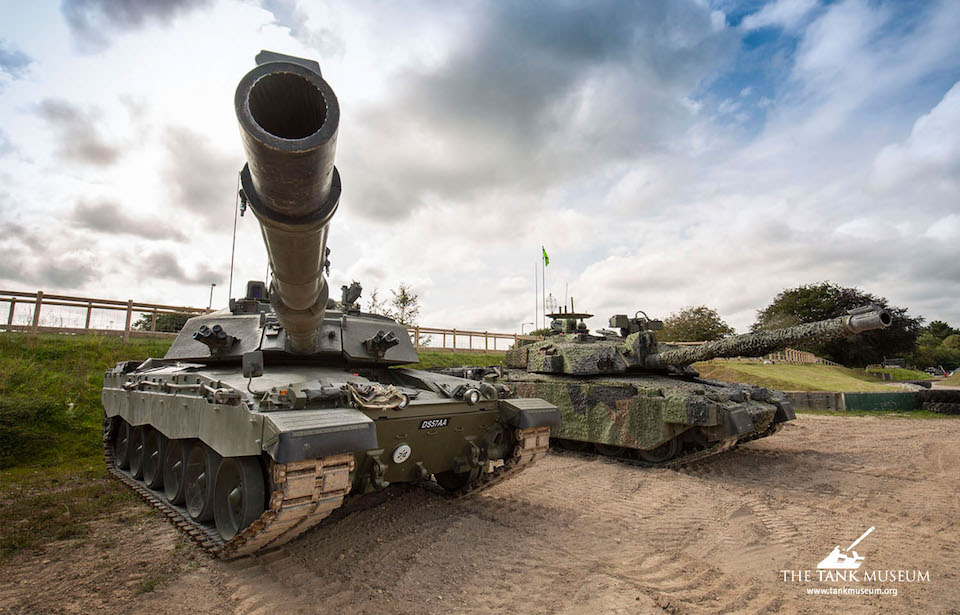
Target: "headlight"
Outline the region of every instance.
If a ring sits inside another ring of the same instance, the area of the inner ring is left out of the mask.
[[[402,410],[408,407],[410,403],[410,399],[408,395],[402,393],[402,397],[401,401],[397,404],[396,409],[398,410]]]
[[[468,404],[473,405],[477,404],[480,400],[480,392],[476,389],[468,389],[464,394],[464,398]]]

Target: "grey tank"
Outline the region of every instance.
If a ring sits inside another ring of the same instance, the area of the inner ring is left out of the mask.
[[[153,505],[204,548],[223,557],[243,556],[283,545],[318,524],[352,494],[368,493],[395,483],[431,481],[458,495],[487,487],[526,468],[547,451],[550,429],[561,421],[556,407],[541,399],[519,399],[508,386],[395,366],[418,362],[407,328],[389,318],[361,312],[356,304],[363,290],[357,282],[343,287],[339,302],[331,299],[324,273],[328,265],[327,235],[339,202],[342,181],[334,164],[339,118],[339,103],[316,62],[262,51],[255,67],[239,83],[234,101],[247,161],[241,173],[241,199],[259,221],[273,274],[269,288],[262,282],[248,282],[245,295],[223,309],[189,320],[164,357],[120,363],[105,374],[103,391],[105,451],[110,472]]]

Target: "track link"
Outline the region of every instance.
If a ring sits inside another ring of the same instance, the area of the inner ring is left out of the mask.
[[[283,464],[271,462],[270,471],[273,487],[268,508],[261,517],[231,540],[225,542],[213,524],[201,524],[191,518],[184,507],[174,505],[117,466],[113,454],[109,421],[105,421],[103,442],[106,465],[110,474],[163,514],[172,524],[197,543],[201,549],[217,557],[231,559],[270,550],[284,545],[316,525],[341,505],[351,486],[350,475],[356,465],[351,454],[336,455],[319,459]],[[549,426],[515,431],[516,443],[513,456],[492,471],[483,473],[451,496],[460,497],[488,488],[520,472],[545,455],[549,447]]]
[[[285,464],[271,462],[270,470],[273,486],[267,510],[252,524],[229,541],[224,541],[213,524],[201,524],[192,519],[183,507],[174,505],[123,470],[117,467],[110,444],[110,428],[105,420],[104,439],[105,460],[110,474],[163,514],[175,526],[196,542],[205,551],[220,558],[231,559],[282,546],[313,527],[341,505],[351,486],[350,474],[354,468],[354,460],[351,454],[334,455],[319,459]]]
[[[451,497],[463,497],[486,489],[522,471],[533,464],[537,460],[545,456],[549,448],[550,436],[550,427],[538,427],[529,429],[517,429],[515,433],[516,443],[513,456],[509,459],[505,459],[503,465],[496,468],[489,472],[482,473],[475,479],[460,489],[447,493]]]

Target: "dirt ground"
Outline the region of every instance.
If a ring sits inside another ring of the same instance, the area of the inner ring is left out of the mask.
[[[681,471],[645,469],[570,453],[553,454],[512,480],[477,495],[453,501],[424,488],[397,488],[351,503],[350,514],[338,514],[279,552],[237,562],[214,561],[185,541],[159,516],[138,505],[96,523],[94,535],[48,546],[42,554],[19,554],[0,569],[0,613],[87,613],[190,614],[373,613],[790,613],[847,612],[960,613],[960,494],[960,420],[892,419],[804,415],[778,434]],[[837,545],[844,549],[871,526],[876,529],[853,549],[865,558],[857,582],[819,582],[816,566]],[[863,573],[876,570],[928,573],[929,581],[864,581]],[[810,595],[807,590],[833,587],[897,589],[897,595]],[[783,570],[810,571],[811,581],[784,580]]]

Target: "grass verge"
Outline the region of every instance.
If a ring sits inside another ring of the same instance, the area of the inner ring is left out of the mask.
[[[950,386],[960,386],[960,370],[958,372],[951,376],[941,381],[942,384]]]
[[[744,363],[729,361],[709,361],[695,364],[694,367],[706,378],[730,382],[739,382],[781,390],[806,391],[861,392],[890,392],[894,390],[890,385],[883,384],[878,378],[868,375],[862,371],[840,367],[810,364],[778,364]]]
[[[460,353],[454,352],[421,350],[418,354],[421,362],[404,366],[416,369],[428,369],[463,366],[491,366],[499,364],[505,357],[505,352],[498,352],[482,353],[478,352]]]
[[[905,381],[928,380],[932,380],[935,378],[923,371],[900,368],[878,368],[868,370],[872,373],[886,373],[891,375],[892,381]]]
[[[100,453],[99,433],[102,427],[102,410],[100,395],[104,371],[119,361],[162,356],[171,342],[164,340],[138,339],[125,344],[117,337],[91,336],[42,335],[34,339],[24,334],[4,333],[0,338],[0,468],[24,465],[54,465],[73,460],[93,457]]]

